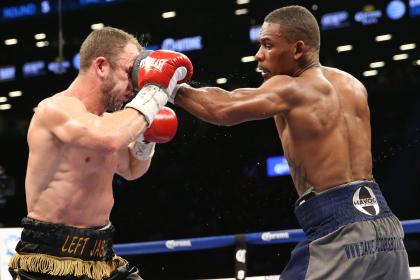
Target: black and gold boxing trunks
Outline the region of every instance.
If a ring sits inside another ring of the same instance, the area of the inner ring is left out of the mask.
[[[54,224],[40,221],[29,218],[23,218],[22,223],[23,229],[21,239],[16,247],[16,253],[11,259],[9,263],[9,269],[13,272],[24,271],[32,273],[39,273],[56,277],[87,277],[90,279],[98,280],[108,278],[118,268],[127,264],[128,262],[122,258],[115,255],[112,247],[113,241],[113,235],[115,230],[112,224],[110,223],[102,227],[94,228],[78,228],[67,226],[60,224]]]

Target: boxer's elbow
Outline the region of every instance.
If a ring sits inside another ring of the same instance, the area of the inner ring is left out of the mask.
[[[144,175],[146,174],[150,167],[151,160],[143,161],[134,160],[134,163],[133,161],[131,162],[129,170],[123,174],[122,175],[126,180],[131,181],[138,179]]]
[[[99,148],[103,150],[103,152],[108,153],[114,153],[126,147],[129,140],[123,135],[121,135],[118,133],[113,133],[115,134],[110,134],[103,137],[100,141],[101,144]]]
[[[124,179],[128,181],[132,181],[137,179],[144,175],[144,173],[142,174],[136,175],[138,174],[128,173],[123,173],[125,174],[121,174],[121,175]]]

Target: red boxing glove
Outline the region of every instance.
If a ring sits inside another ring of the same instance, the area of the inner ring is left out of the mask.
[[[138,89],[139,79],[139,71],[141,62],[153,51],[150,50],[142,50],[136,59],[133,65],[133,68],[131,72],[131,77],[133,89],[134,93],[137,93],[140,89],[139,87]]]
[[[149,142],[164,143],[168,142],[173,139],[177,131],[178,123],[177,117],[175,113],[171,108],[167,107],[163,107],[158,113],[154,119],[152,123],[146,130],[144,133],[144,140]]]
[[[167,107],[163,107],[158,113],[155,118],[151,125],[146,130],[143,134],[140,134],[138,138],[130,147],[131,152],[134,157],[139,160],[150,160],[153,156],[155,151],[155,147],[156,143],[165,143],[170,141],[175,135],[177,130],[178,124],[177,118],[175,112],[171,109]]]
[[[185,82],[191,79],[193,71],[193,67],[191,62],[187,56],[181,53],[165,50],[157,50],[152,52],[145,58],[141,61],[138,74],[138,88],[141,89],[144,85],[151,84],[157,85],[165,90],[168,95],[171,95],[174,88],[177,83]]]
[[[172,94],[177,83],[181,83],[190,80],[193,72],[192,64],[188,57],[181,53],[164,50],[149,52],[145,51],[140,54],[134,65],[132,76],[133,81],[137,81],[137,87],[140,91],[133,100],[126,105],[126,106],[137,110],[143,114],[149,126],[157,113],[166,103]]]

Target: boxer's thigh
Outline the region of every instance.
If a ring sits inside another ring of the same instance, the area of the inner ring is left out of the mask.
[[[342,227],[335,231],[323,237],[309,243],[309,259],[308,268],[305,279],[309,280],[318,279],[379,279],[383,280],[390,279],[409,279],[409,273],[407,253],[404,248],[403,239],[403,233],[401,225],[396,217],[390,216],[371,221],[356,222]]]

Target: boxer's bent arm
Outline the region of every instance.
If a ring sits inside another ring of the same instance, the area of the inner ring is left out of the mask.
[[[118,159],[117,174],[123,177],[127,180],[134,180],[144,175],[148,170],[150,166],[151,159],[145,160],[139,160],[133,157],[129,147],[121,149],[118,153]],[[128,145],[130,146],[134,144],[134,141]]]
[[[146,128],[147,124],[143,116],[137,111],[130,108],[102,116],[102,117],[89,113],[78,99],[71,97],[53,97],[42,102],[38,107],[36,115],[45,126],[64,143],[91,149],[100,150],[104,152],[115,152],[128,145],[130,142],[134,141],[141,132]]]
[[[183,84],[179,89],[175,100],[175,104],[183,108],[190,113],[199,118],[207,122],[219,125],[233,125],[247,121],[265,119],[276,115],[289,109],[299,101],[299,93],[301,92],[297,83],[294,79],[286,76],[274,76],[258,88],[249,88],[237,89],[231,92],[215,87],[193,88]]]

